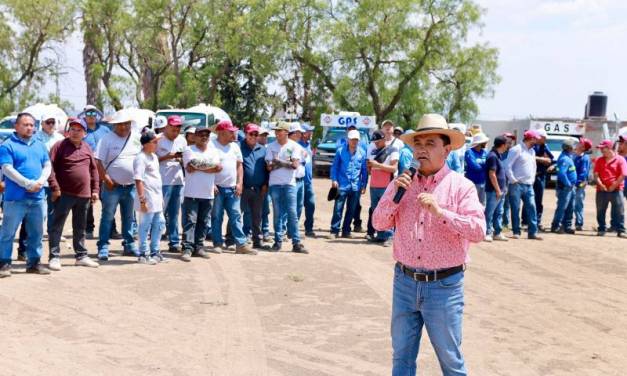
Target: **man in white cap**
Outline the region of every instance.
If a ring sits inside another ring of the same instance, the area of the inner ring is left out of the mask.
[[[331,234],[337,238],[340,237],[340,225],[342,222],[342,213],[346,204],[346,210],[343,223],[341,227],[341,238],[351,238],[351,223],[361,196],[365,192],[368,180],[367,162],[366,153],[359,147],[360,135],[357,130],[350,130],[347,136],[348,140],[348,144],[338,150],[335,155],[330,171],[332,186],[338,190],[338,194],[334,204],[333,214],[331,222]]]
[[[486,198],[485,186],[487,175],[486,161],[488,154],[486,148],[489,138],[483,133],[481,132],[474,135],[469,149],[466,151],[464,160],[466,168],[465,177],[472,181],[477,189],[479,201],[485,206]]]
[[[122,224],[124,255],[138,256],[138,249],[133,236],[134,213],[133,208],[136,193],[134,179],[133,161],[141,151],[140,135],[131,131],[131,118],[123,112],[117,111],[109,121],[113,128],[113,132],[106,134],[99,142],[95,153],[99,174],[103,184],[101,195],[102,210],[101,221],[99,229],[99,239],[97,243],[99,260],[107,261],[109,257],[109,242],[112,224],[117,206],[119,205]]]
[[[420,163],[419,172],[412,178],[407,171],[389,184],[373,215],[373,225],[377,230],[396,229],[393,247],[393,256],[396,261],[393,291],[391,332],[393,353],[393,375],[415,375],[417,358],[424,326],[427,330],[444,375],[468,375],[461,350],[462,336],[462,320],[464,305],[464,273],[470,243],[482,242],[485,232],[484,208],[477,199],[476,187],[470,181],[459,174],[450,171],[445,162],[449,153],[463,145],[465,141],[464,134],[449,128],[444,117],[436,114],[427,114],[422,117],[414,133],[401,136],[402,140],[414,149],[414,158]],[[400,189],[406,190],[399,201],[394,199]]]
[[[304,131],[299,122],[292,122],[290,126],[290,130],[288,134],[289,139],[295,142],[300,147],[299,151],[300,155],[300,163],[295,172],[297,193],[297,217],[300,222],[302,211],[304,206],[305,186],[305,174],[306,176],[305,166],[308,157],[311,158],[300,144]]]

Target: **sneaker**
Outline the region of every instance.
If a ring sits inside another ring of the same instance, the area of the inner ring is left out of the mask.
[[[212,253],[219,254],[223,253],[222,248],[224,246],[220,245],[214,245],[213,247],[207,248],[208,251]]]
[[[181,260],[186,262],[190,262],[192,256],[191,251],[187,250],[184,250],[181,257]]]
[[[160,252],[153,256],[150,256],[157,261],[159,263],[166,263],[170,261],[171,260],[167,258],[162,255]]]
[[[528,238],[530,240],[543,240],[543,238],[537,235],[529,235]]]
[[[41,263],[31,267],[26,268],[26,273],[33,274],[45,275],[49,275],[51,272],[48,268],[44,267]]]
[[[559,234],[564,233],[560,230],[562,229],[555,228],[551,228],[550,232],[552,233],[556,233]]]
[[[139,253],[140,252],[130,249],[124,249],[122,255],[122,256],[127,257],[138,257]]]
[[[583,227],[581,226],[576,226],[575,230],[578,231],[583,231]]]
[[[271,250],[271,251],[275,252],[279,252],[280,251],[282,247],[282,243],[278,242],[275,242],[272,247]]]
[[[312,238],[316,238],[316,233],[312,231],[307,231],[309,232],[305,232],[305,236],[308,237]]]
[[[141,264],[148,264],[148,258],[145,256],[139,256],[137,260],[138,263]]]
[[[373,243],[377,242],[377,240],[375,236],[369,234],[368,233],[365,237],[368,242],[373,242]]]
[[[48,269],[55,271],[60,271],[62,266],[61,267],[61,263],[60,258],[56,257],[54,257],[49,260]]]
[[[363,233],[364,231],[362,227],[360,226],[355,226],[353,230],[353,232],[358,233]]]
[[[109,260],[108,254],[100,253],[99,251],[98,256],[98,260],[101,261],[108,261],[108,258]]]
[[[384,247],[388,247],[392,246],[393,242],[393,240],[392,239],[388,239],[384,241],[380,244]]]
[[[81,266],[93,268],[98,268],[99,264],[98,263],[87,256],[85,256],[75,261],[75,266]]]
[[[11,265],[9,264],[2,264],[4,265],[0,266],[0,278],[4,278],[12,276],[11,275]]]
[[[293,245],[292,252],[306,254],[310,253],[307,251],[302,243],[294,243]]]
[[[338,239],[340,238],[340,234],[338,233],[331,233],[331,234],[333,238]]]
[[[520,234],[513,234],[512,237],[514,239],[520,239]]]
[[[198,249],[196,252],[192,253],[193,258],[194,257],[198,257],[208,259],[210,258],[210,255],[203,249]]]
[[[248,244],[243,244],[245,245],[240,245],[236,247],[236,249],[235,253],[237,254],[256,255],[257,255],[258,252],[250,247]]]
[[[267,251],[271,249],[271,247],[267,245],[260,243],[253,243],[252,247],[255,249],[264,250],[262,251]]]
[[[148,266],[149,265],[155,265],[159,263],[159,261],[154,257],[150,256],[146,258]]]
[[[493,238],[495,241],[508,241],[509,239],[501,233],[497,235],[494,235]]]
[[[484,237],[484,241],[487,242],[492,242],[493,240],[493,239],[492,235],[487,235]]]
[[[619,232],[618,234],[617,232],[617,237],[620,238],[627,238],[627,234],[626,234],[623,232]]]
[[[604,231],[598,231],[597,234],[597,236],[601,236],[599,237],[605,236],[606,232]]]

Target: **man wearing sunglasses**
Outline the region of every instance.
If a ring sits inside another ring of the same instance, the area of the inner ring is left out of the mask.
[[[89,146],[94,154],[95,153],[99,142],[105,135],[111,132],[109,128],[102,120],[103,114],[98,108],[92,105],[87,105],[84,109],[78,116],[78,118],[83,120],[87,125],[87,131],[84,140]],[[87,216],[86,235],[87,239],[94,239],[94,233],[95,225],[93,213],[93,205],[89,205]],[[112,226],[113,230],[115,233],[115,221]],[[114,238],[118,238],[120,234],[116,234]]]
[[[178,115],[168,116],[166,124],[163,130],[163,136],[158,139],[156,153],[159,159],[160,171],[162,182],[164,213],[166,220],[166,225],[169,247],[169,252],[174,252],[178,253],[181,252],[179,230],[179,214],[181,203],[181,198],[184,181],[184,175],[182,165],[182,156],[183,152],[187,146],[186,140],[180,133],[183,122],[182,118]]]

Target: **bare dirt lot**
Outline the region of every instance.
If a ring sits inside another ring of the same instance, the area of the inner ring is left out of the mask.
[[[65,250],[64,269],[49,276],[25,275],[23,263],[14,263],[14,276],[0,281],[0,375],[383,375],[391,373],[391,348],[389,335],[393,266],[390,248],[368,244],[362,239],[333,240],[327,237],[332,207],[325,199],[329,180],[316,179],[318,239],[305,239],[310,255],[292,254],[285,245],[283,252],[244,256],[227,253],[185,263],[173,255],[170,263],[153,266],[135,264],[134,258],[116,256],[98,269],[74,268],[72,252]],[[471,375],[625,375],[627,360],[627,242],[610,234],[603,238],[594,236],[594,193],[590,189],[586,204],[586,231],[573,235],[546,234],[543,242],[522,239],[509,242],[473,245],[466,277],[466,303],[464,321],[464,350]],[[419,361],[419,373],[427,376],[441,373],[425,333]],[[551,221],[555,205],[554,190],[545,193],[545,226]],[[121,252],[120,241],[111,241],[114,254]],[[96,250],[95,241],[87,242],[92,255]],[[69,220],[64,233],[70,235]],[[368,206],[367,195],[361,205]]]

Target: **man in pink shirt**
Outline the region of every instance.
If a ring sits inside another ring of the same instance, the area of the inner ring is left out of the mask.
[[[611,202],[611,219],[610,224],[617,232],[618,237],[626,238],[624,223],[624,211],[623,200],[621,195],[624,185],[624,180],[627,175],[627,163],[623,157],[615,153],[613,149],[613,142],[610,140],[603,140],[597,147],[603,155],[595,160],[594,172],[597,185],[596,197],[595,197],[597,213],[598,231],[598,236],[604,236],[606,231],[606,221],[605,219],[608,206]]]
[[[467,375],[461,348],[462,318],[464,302],[463,281],[465,265],[470,242],[482,242],[485,232],[484,209],[478,198],[474,184],[460,174],[452,173],[445,163],[450,152],[463,146],[465,141],[464,135],[460,132],[449,128],[445,119],[436,113],[422,116],[415,133],[402,136],[401,140],[412,147],[414,159],[420,163],[417,175],[412,179],[407,171],[390,183],[373,214],[373,225],[378,230],[396,229],[393,244],[393,254],[396,261],[393,291],[392,326],[391,330],[393,350],[393,375],[415,375],[417,358],[423,325],[427,330],[444,375]],[[407,190],[397,205],[393,200],[399,188]]]

